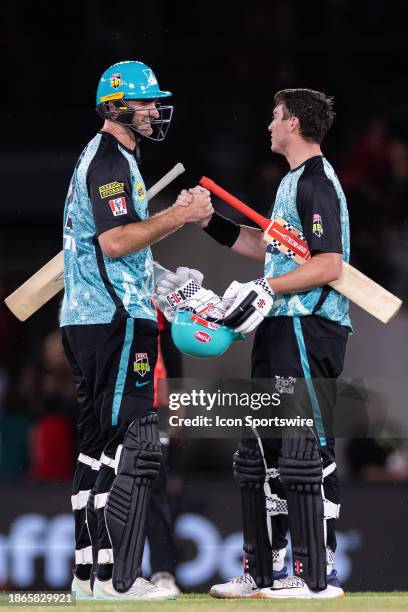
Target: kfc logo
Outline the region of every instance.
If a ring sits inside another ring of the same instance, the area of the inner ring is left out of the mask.
[[[112,200],[109,200],[109,205],[114,216],[120,216],[125,215],[127,214],[127,210],[126,201],[124,197],[120,197]]]

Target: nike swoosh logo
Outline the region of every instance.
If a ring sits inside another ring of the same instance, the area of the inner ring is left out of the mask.
[[[145,382],[136,381],[136,387],[142,387],[147,385],[151,382],[150,380]]]

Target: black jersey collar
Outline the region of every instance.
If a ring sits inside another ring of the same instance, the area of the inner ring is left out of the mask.
[[[313,160],[323,159],[324,156],[322,155],[317,155],[311,157],[306,160],[296,168],[290,170],[290,173],[293,173],[297,171],[306,164],[312,161]]]
[[[137,148],[137,144],[135,145],[135,149],[131,149],[122,144],[112,133],[102,130],[98,132],[103,135],[102,136],[106,137],[112,141],[116,143],[128,152],[133,155],[135,155]]]

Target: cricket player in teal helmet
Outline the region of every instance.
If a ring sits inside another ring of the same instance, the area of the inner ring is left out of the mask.
[[[103,119],[115,122],[132,130],[149,139],[160,141],[165,139],[173,115],[173,106],[160,104],[161,99],[171,96],[172,92],[161,90],[154,72],[144,63],[137,61],[123,61],[113,65],[104,72],[100,79],[97,90],[96,99],[97,111]]]
[[[172,106],[160,106],[160,100],[171,95],[169,91],[160,90],[154,71],[140,61],[125,61],[113,65],[103,73],[97,88],[97,111],[104,121],[100,130],[85,147],[74,169],[65,203],[63,225],[64,249],[64,295],[60,321],[63,345],[78,390],[79,414],[78,424],[79,452],[73,483],[71,499],[75,522],[75,561],[72,588],[78,599],[103,599],[139,601],[173,599],[178,592],[142,579],[141,572],[150,491],[160,472],[162,455],[157,414],[153,409],[155,364],[157,359],[157,313],[152,300],[155,288],[156,274],[150,247],[187,223],[198,223],[213,212],[209,192],[198,186],[188,191],[184,189],[169,206],[155,215],[149,216],[149,197],[138,164],[138,136],[159,140],[164,140],[172,115]]]

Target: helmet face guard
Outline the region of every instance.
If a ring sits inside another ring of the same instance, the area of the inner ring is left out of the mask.
[[[146,123],[148,123],[152,129],[152,133],[149,135],[139,130],[132,122],[135,114],[139,112],[143,112],[143,109],[135,109],[128,105],[125,99],[110,101],[101,103],[96,109],[98,113],[102,118],[117,122],[131,129],[135,132],[149,139],[162,142],[165,138],[171,122],[173,113],[174,107],[170,105],[162,105],[159,103],[155,103],[156,110],[159,114],[159,118],[153,118],[149,116],[145,117]]]
[[[210,358],[217,357],[223,354],[234,341],[244,340],[244,336],[225,326],[206,317],[204,313],[194,314],[191,310],[185,309],[178,309],[172,324],[171,331],[173,340],[177,348],[182,352],[187,355],[198,358]]]
[[[118,122],[141,135],[152,140],[161,141],[165,139],[173,114],[173,106],[162,106],[155,101],[172,95],[170,91],[161,90],[156,77],[152,70],[146,64],[136,61],[123,61],[115,64],[105,71],[99,81],[96,97],[96,109],[101,118]],[[154,101],[159,114],[158,118],[146,116],[146,122],[152,127],[152,133],[147,135],[133,124],[134,114],[144,109],[134,109],[128,105],[127,100]]]

